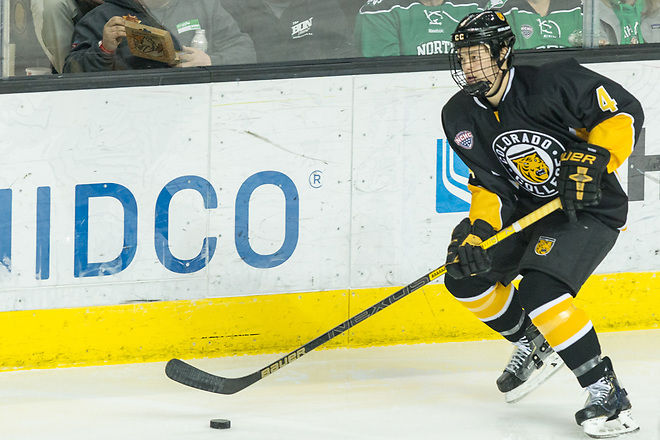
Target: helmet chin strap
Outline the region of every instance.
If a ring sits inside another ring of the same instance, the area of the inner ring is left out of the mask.
[[[506,77],[506,73],[510,70],[510,63],[508,63],[507,67],[503,68],[502,67],[507,61],[511,53],[511,48],[507,46],[507,52],[503,58],[497,63],[499,70],[499,72],[494,82],[484,96],[485,98],[489,98],[494,96],[498,94],[504,84],[504,78]],[[494,85],[497,84],[497,87]]]
[[[484,95],[485,98],[489,98],[494,96],[498,94],[504,83],[504,79],[506,75],[506,72],[510,69],[504,69],[500,68],[500,73],[498,74],[498,78],[495,79],[495,83],[492,83],[491,87],[488,92]],[[494,85],[497,84],[497,87]]]

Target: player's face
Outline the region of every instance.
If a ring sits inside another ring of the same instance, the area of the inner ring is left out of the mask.
[[[492,84],[494,83],[500,70],[496,63],[491,56],[490,50],[483,44],[473,46],[458,48],[458,57],[466,79],[469,84],[474,84],[481,81],[486,81]]]

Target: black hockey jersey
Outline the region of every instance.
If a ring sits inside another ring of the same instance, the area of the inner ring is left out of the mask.
[[[497,109],[493,109],[486,100],[472,97],[461,91],[454,95],[442,109],[442,124],[451,147],[470,169],[469,187],[472,194],[470,217],[472,221],[479,218],[488,222],[497,230],[517,219],[512,217],[527,214],[558,196],[557,183],[561,154],[576,143],[587,142],[609,149],[611,156],[608,172],[602,179],[602,198],[599,204],[585,209],[613,228],[620,228],[625,224],[627,215],[627,196],[614,172],[630,154],[639,136],[644,118],[642,107],[638,100],[617,83],[568,59],[538,67],[518,66],[512,69],[504,96]]]

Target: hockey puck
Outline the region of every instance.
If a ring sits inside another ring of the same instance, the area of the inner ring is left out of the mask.
[[[232,426],[230,420],[226,419],[211,419],[210,422],[210,427],[216,429],[228,429]]]

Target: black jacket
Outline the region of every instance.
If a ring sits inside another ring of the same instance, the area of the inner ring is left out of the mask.
[[[166,8],[148,11],[135,0],[106,0],[103,4],[93,9],[77,23],[74,31],[72,49],[65,62],[64,72],[74,72],[124,70],[169,67],[167,64],[133,56],[124,38],[114,54],[103,53],[98,44],[102,38],[104,26],[110,18],[117,16],[134,15],[144,24],[168,30],[172,36],[176,50],[180,50],[182,46],[190,46],[194,33],[193,28],[180,26],[187,22],[198,22],[200,27],[205,29],[209,46],[208,53],[213,64],[231,64],[254,63],[256,58],[252,42],[248,35],[241,32],[233,18],[223,9],[218,0],[171,0]]]

